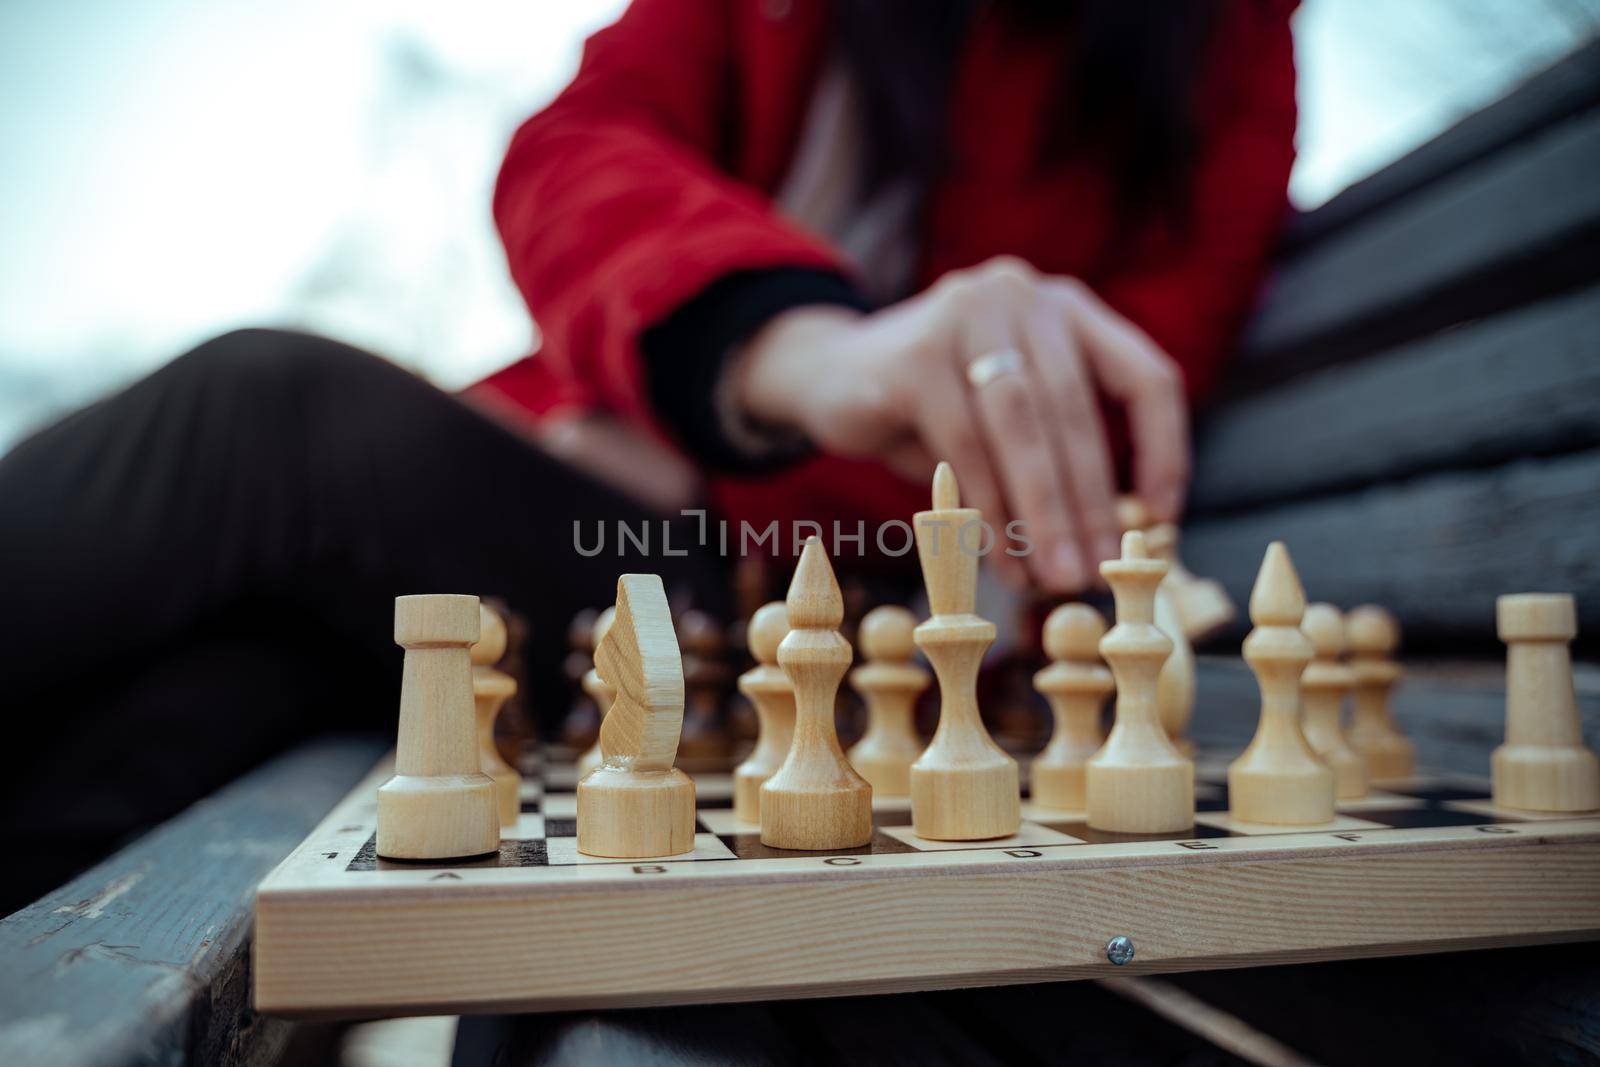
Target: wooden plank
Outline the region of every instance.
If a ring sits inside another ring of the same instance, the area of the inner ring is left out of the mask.
[[[1390,702],[1398,725],[1416,746],[1419,766],[1480,778],[1487,777],[1489,752],[1505,738],[1505,678],[1503,661],[1413,661],[1402,659],[1405,673]],[[1260,700],[1253,674],[1237,655],[1205,655],[1197,658],[1197,704],[1190,731],[1197,744],[1208,750],[1224,753],[1241,752],[1256,730]],[[1575,667],[1575,686],[1587,744],[1600,751],[1600,666],[1579,663]]]
[[[36,1065],[265,1062],[276,1057],[291,1030],[283,1021],[255,1018],[249,1009],[251,905],[259,878],[283,859],[385,747],[376,741],[346,739],[314,742],[283,755],[194,806],[78,878],[0,922],[0,1063]]]
[[[1449,472],[1345,494],[1197,521],[1185,529],[1182,554],[1192,571],[1220,580],[1239,604],[1245,604],[1267,543],[1285,540],[1310,598],[1347,605],[1370,601],[1384,604],[1399,614],[1413,648],[1425,645],[1456,653],[1500,654],[1494,631],[1494,597],[1502,592],[1567,591],[1576,595],[1580,620],[1579,649],[1591,647],[1600,634],[1600,553],[1595,550],[1600,525],[1600,449],[1565,456],[1527,459],[1488,469]]]
[[[1526,143],[1432,183],[1389,208],[1330,235],[1280,267],[1248,329],[1236,376],[1243,385],[1258,384],[1320,365],[1367,354],[1432,331],[1580,285],[1600,275],[1600,181],[1600,112],[1581,115],[1546,129]]]
[[[1205,418],[1198,438],[1189,512],[1194,515],[1402,478],[1447,467],[1480,466],[1523,456],[1600,447],[1600,285],[1453,330],[1367,360],[1327,368],[1222,407]]]
[[[1485,951],[1448,957],[1375,960],[1177,976],[1168,980],[1284,1041],[1320,1063],[1359,1065],[1383,1063],[1592,1065],[1600,1059],[1600,964],[1591,945]]]
[[[1497,101],[1469,115],[1428,142],[1370,176],[1351,185],[1321,207],[1298,216],[1284,234],[1283,251],[1291,254],[1343,227],[1387,207],[1424,186],[1509,147],[1514,152],[1516,144],[1600,101],[1600,39],[1582,46],[1535,75]]]

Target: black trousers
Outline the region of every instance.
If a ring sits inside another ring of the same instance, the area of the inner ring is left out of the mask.
[[[0,706],[15,745],[0,777],[6,823],[1,844],[12,872],[0,915],[33,898],[90,861],[310,732],[394,728],[401,652],[392,642],[393,597],[412,592],[464,592],[501,597],[530,623],[525,650],[534,713],[547,722],[560,719],[568,697],[558,680],[567,624],[577,611],[610,603],[622,569],[660,572],[668,587],[717,612],[728,587],[708,554],[620,560],[607,552],[589,559],[574,551],[574,521],[661,521],[633,502],[558,461],[434,387],[379,358],[319,337],[248,329],[211,340],[127,389],[36,433],[0,461]]]

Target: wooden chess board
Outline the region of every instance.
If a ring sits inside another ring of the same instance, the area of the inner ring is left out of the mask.
[[[1136,838],[1093,831],[1079,814],[1024,805],[1022,829],[1010,838],[966,843],[924,841],[912,833],[908,799],[877,798],[873,840],[862,848],[826,853],[786,852],[762,846],[757,828],[733,818],[730,774],[696,773],[698,825],[694,853],[659,861],[601,860],[577,854],[575,780],[572,765],[535,759],[526,767],[521,817],[495,854],[472,861],[399,864],[375,855],[375,792],[391,769],[382,762],[259,887],[254,958],[256,1008],[264,1012],[330,1016],[495,1010],[528,1011],[782,998],[1042,981],[1600,938],[1600,816],[1548,818],[1494,809],[1484,782],[1432,777],[1387,783],[1359,801],[1341,802],[1335,824],[1297,831],[1238,823],[1227,811],[1225,763],[1203,759],[1197,765],[1197,823],[1189,834]],[[1107,949],[1116,937],[1132,942],[1132,961],[1114,966]]]

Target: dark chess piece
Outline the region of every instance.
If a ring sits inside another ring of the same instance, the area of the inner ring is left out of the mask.
[[[733,679],[733,672],[727,662],[724,637],[721,627],[705,612],[692,609],[682,613],[677,622],[677,632],[684,663],[685,705],[679,755],[684,760],[714,760],[728,757],[731,747],[728,727],[724,715],[725,702]]]
[[[593,632],[599,612],[593,609],[585,609],[573,617],[568,630],[569,652],[563,662],[563,671],[574,697],[563,724],[562,737],[564,743],[577,751],[584,751],[591,747],[598,737],[600,722],[603,712],[585,692],[581,682],[593,665]]]

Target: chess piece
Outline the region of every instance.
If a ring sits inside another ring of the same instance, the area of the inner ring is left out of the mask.
[[[583,691],[590,702],[599,709],[602,716],[608,713],[615,699],[615,689],[601,675],[596,665],[591,665],[580,680]],[[585,776],[602,762],[602,747],[597,727],[592,745],[580,755],[576,763],[576,773],[580,779]],[[615,606],[607,608],[594,617],[591,635],[591,643],[596,650],[613,623],[615,616]]]
[[[676,625],[684,653],[684,671],[686,694],[685,715],[679,753],[684,760],[716,760],[725,758],[729,751],[729,739],[722,715],[723,700],[731,672],[724,661],[723,635],[719,626],[707,613],[692,609],[682,613]]]
[[[796,714],[794,688],[777,661],[779,645],[790,630],[784,602],[771,602],[759,608],[750,619],[747,638],[749,649],[758,664],[738,677],[738,688],[753,704],[759,723],[755,746],[749,755],[734,771],[734,808],[736,817],[744,822],[760,823],[760,788],[785,762],[793,738]]]
[[[580,780],[577,789],[577,850],[584,855],[617,858],[646,858],[684,854],[694,850],[695,794],[693,781],[674,765],[684,711],[684,685],[681,655],[661,578],[650,574],[627,574],[619,578],[614,618],[596,648],[596,669],[615,686],[615,698],[601,725],[602,762]]]
[[[911,768],[913,832],[931,840],[972,840],[1010,836],[1021,826],[1018,763],[993,742],[982,722],[976,698],[976,683],[983,656],[997,634],[995,626],[974,613],[982,514],[977,509],[961,507],[957,482],[949,463],[940,462],[933,480],[931,510],[914,514],[915,535],[932,616],[914,629],[914,639],[932,664],[940,689],[940,715],[933,739]]]
[[[1312,644],[1313,657],[1301,676],[1302,722],[1303,733],[1311,748],[1334,773],[1336,799],[1356,799],[1367,795],[1365,761],[1346,741],[1341,722],[1342,704],[1353,683],[1352,671],[1342,660],[1346,648],[1344,620],[1338,609],[1331,604],[1313,603],[1306,607],[1301,623],[1302,632]]]
[[[1544,812],[1591,811],[1600,807],[1600,760],[1583,744],[1568,645],[1577,632],[1574,598],[1569,594],[1528,594],[1500,595],[1496,604],[1498,636],[1507,644],[1507,739],[1492,755],[1492,790],[1494,803],[1510,808]]]
[[[1117,518],[1123,530],[1137,529],[1146,533],[1152,553],[1169,564],[1169,577],[1173,590],[1173,604],[1186,637],[1192,643],[1201,643],[1229,625],[1235,617],[1237,608],[1219,581],[1196,576],[1182,563],[1177,551],[1179,532],[1175,524],[1153,524],[1142,502],[1135,497],[1123,496],[1117,500]]]
[[[1399,625],[1388,611],[1376,605],[1365,605],[1351,610],[1346,617],[1346,637],[1354,683],[1352,723],[1346,735],[1349,743],[1364,759],[1369,781],[1408,778],[1414,774],[1413,746],[1396,727],[1389,708],[1389,692],[1401,676],[1401,668],[1393,657],[1399,643]]]
[[[404,654],[395,775],[377,791],[377,853],[391,859],[438,859],[479,855],[498,849],[500,825],[492,780],[482,772],[476,738],[470,648],[480,637],[479,598],[470,595],[438,594],[397,597],[394,635]]]
[[[871,786],[850,767],[839,746],[833,721],[836,694],[853,654],[838,630],[843,618],[843,597],[820,541],[812,536],[805,544],[785,601],[790,630],[778,646],[777,660],[793,686],[796,706],[795,732],[783,764],[760,788],[761,843],[776,848],[826,851],[866,845],[872,837]]]
[[[597,743],[599,724],[606,707],[597,707],[581,686],[584,676],[593,667],[594,631],[598,612],[593,609],[584,609],[573,617],[567,630],[568,652],[563,661],[562,670],[572,688],[574,698],[562,725],[562,740],[574,750],[582,751]]]
[[[515,826],[520,812],[520,774],[501,757],[495,741],[495,722],[502,708],[517,688],[515,679],[494,667],[504,655],[507,647],[507,630],[504,622],[496,612],[480,604],[480,639],[471,646],[472,683],[476,714],[480,769],[494,781],[499,822],[502,828]]]
[[[1034,760],[1030,771],[1031,795],[1035,805],[1080,811],[1086,807],[1086,764],[1104,742],[1100,716],[1107,696],[1115,690],[1114,678],[1101,659],[1097,646],[1107,630],[1103,618],[1090,606],[1076,603],[1057,606],[1046,619],[1043,632],[1044,650],[1053,662],[1034,676],[1034,687],[1049,701],[1056,726],[1046,746]]]
[[[1330,822],[1334,815],[1334,774],[1330,767],[1316,756],[1302,731],[1300,677],[1313,656],[1313,646],[1299,628],[1305,609],[1305,597],[1285,545],[1275,541],[1268,546],[1249,600],[1249,612],[1254,628],[1243,643],[1243,656],[1256,676],[1261,695],[1260,717],[1256,734],[1244,753],[1230,765],[1228,774],[1230,814],[1241,821],[1277,825],[1311,825]]]
[[[871,784],[875,796],[908,796],[910,792],[910,767],[923,749],[912,721],[916,699],[930,684],[927,670],[910,661],[915,648],[913,638],[915,619],[907,609],[894,605],[883,605],[869,612],[861,622],[857,639],[866,662],[849,673],[850,683],[866,703],[869,723],[864,737],[846,753],[855,770]]]
[[[1113,725],[1105,743],[1088,762],[1085,778],[1087,822],[1094,829],[1125,833],[1168,833],[1185,830],[1194,824],[1194,773],[1192,761],[1176,749],[1160,722],[1157,704],[1158,676],[1173,643],[1154,623],[1156,591],[1168,568],[1166,562],[1151,557],[1142,532],[1132,531],[1123,534],[1120,559],[1102,562],[1100,572],[1111,586],[1116,606],[1116,625],[1099,641],[1099,651],[1112,670],[1117,692]]]
[[[1163,727],[1180,753],[1192,758],[1195,745],[1186,735],[1195,700],[1196,669],[1193,649],[1176,603],[1180,587],[1173,571],[1171,546],[1176,536],[1176,527],[1171,524],[1160,524],[1145,531],[1146,544],[1152,556],[1168,563],[1169,571],[1157,588],[1154,609],[1154,622],[1173,642],[1173,650],[1163,665],[1158,679],[1157,698],[1158,714]]]

